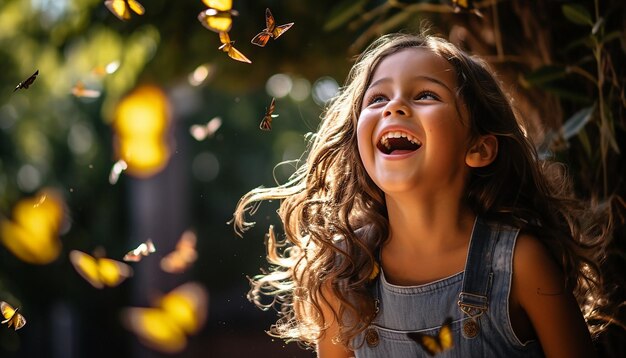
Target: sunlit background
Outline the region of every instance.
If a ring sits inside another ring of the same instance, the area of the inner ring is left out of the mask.
[[[625,5],[620,1],[549,1],[534,5],[520,0],[459,1],[456,10],[451,0],[416,1],[380,0],[232,1],[232,13],[227,1],[115,0],[0,0],[0,281],[0,297],[27,320],[21,330],[0,326],[0,357],[313,357],[312,351],[269,337],[265,332],[276,319],[276,312],[259,310],[246,299],[249,278],[265,267],[263,238],[270,224],[280,227],[275,212],[278,203],[263,204],[254,218],[258,224],[241,239],[228,224],[238,199],[251,188],[285,182],[306,147],[305,134],[316,130],[325,104],[340,90],[356,54],[381,33],[418,30],[425,19],[436,32],[474,53],[484,56],[497,69],[543,156],[552,156],[570,165],[580,195],[608,202],[611,195],[624,196],[625,91]],[[624,301],[624,217],[617,216],[617,235],[606,263],[614,299]],[[262,48],[251,43],[251,39],[265,28],[266,7],[271,9],[277,25],[295,22],[292,27]],[[625,356],[623,329],[613,329],[598,340],[602,355]],[[223,47],[212,19],[199,20],[199,14],[227,17],[230,45]],[[271,132],[258,128],[273,97],[276,101]],[[233,59],[231,46],[252,62]],[[613,200],[614,206],[626,205],[623,200]]]

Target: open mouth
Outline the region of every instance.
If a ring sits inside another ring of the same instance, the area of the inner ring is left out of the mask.
[[[382,152],[387,155],[392,154],[402,154],[414,151],[420,148],[422,144],[418,139],[407,133],[398,131],[394,131],[392,132],[387,132],[382,136],[377,144],[377,148]]]

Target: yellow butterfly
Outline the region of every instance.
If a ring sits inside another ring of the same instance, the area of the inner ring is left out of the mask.
[[[470,12],[480,17],[483,17],[482,13],[477,9],[474,6],[473,0],[452,0],[452,4],[455,12],[458,13],[463,11],[466,12]]]
[[[272,98],[270,105],[266,110],[266,112],[259,126],[260,129],[266,131],[270,131],[272,128],[272,119],[278,117],[278,115],[273,113],[275,109],[275,98]]]
[[[129,251],[123,258],[124,261],[136,262],[140,261],[143,257],[155,252],[156,249],[151,239],[147,239],[144,243],[141,243],[138,247],[133,250]]]
[[[198,15],[198,19],[203,26],[212,31],[220,33],[221,32],[229,32],[232,26],[232,16],[237,16],[238,12],[232,8],[232,0],[203,0],[203,3],[209,7]]]
[[[197,258],[197,252],[195,248],[197,239],[196,234],[190,230],[186,230],[181,236],[174,251],[165,256],[160,262],[160,266],[163,271],[170,273],[180,273],[185,271]]]
[[[378,276],[380,272],[380,267],[378,263],[374,261],[374,265],[370,274],[368,277],[368,278],[370,281],[376,279]]]
[[[125,309],[122,313],[123,324],[130,330],[135,333],[143,344],[155,350],[166,353],[176,353],[181,351],[186,347],[188,335],[196,333],[202,328],[207,317],[208,305],[208,294],[205,288],[199,284],[194,282],[181,285],[162,297],[154,307],[146,308],[133,307]]]
[[[26,320],[23,315],[19,314],[17,308],[13,308],[11,305],[4,301],[0,301],[0,310],[4,318],[4,320],[0,322],[0,324],[6,323],[9,328],[13,325],[15,331],[16,330],[20,329],[26,324]]]
[[[412,332],[406,334],[415,341],[431,356],[438,354],[452,348],[453,346],[453,340],[451,328],[452,318],[448,316],[442,325],[436,337],[417,332]]]
[[[131,10],[139,15],[144,15],[145,11],[144,7],[136,0],[106,0],[104,3],[107,8],[117,17],[121,20],[126,21],[131,18]]]
[[[88,282],[95,288],[101,289],[106,286],[113,287],[117,286],[127,278],[131,276],[133,272],[131,267],[124,263],[112,259],[100,257],[100,254],[96,253],[96,257],[91,256],[83,252],[76,250],[72,250],[69,254],[70,260],[77,272]]]
[[[251,41],[254,44],[263,47],[265,46],[270,38],[278,39],[282,34],[286,31],[293,26],[294,22],[276,26],[274,17],[269,9],[270,8],[266,8],[266,12],[265,16],[266,20],[266,28],[256,35]]]
[[[233,47],[234,41],[230,41],[230,38],[227,32],[220,32],[219,35],[220,41],[222,44],[219,49],[227,53],[229,57],[240,62],[251,63],[251,61],[244,55]]]
[[[39,72],[37,69],[31,76],[22,82],[19,83],[15,88],[13,92],[17,91],[19,89],[28,89],[30,85],[34,82]]]
[[[65,215],[64,202],[58,193],[50,189],[45,189],[33,197],[24,198],[17,202],[12,211],[12,220],[0,217],[0,241],[20,260],[33,264],[47,264],[53,261],[59,256],[62,247],[59,234]]]

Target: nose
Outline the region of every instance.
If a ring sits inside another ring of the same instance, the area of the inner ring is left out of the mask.
[[[410,116],[410,109],[402,100],[396,99],[388,102],[387,106],[385,108],[383,115],[384,117],[395,116]]]

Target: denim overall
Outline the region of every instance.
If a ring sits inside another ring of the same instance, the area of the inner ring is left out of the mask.
[[[436,337],[446,317],[452,317],[451,327],[453,338],[453,347],[440,353],[437,357],[544,357],[542,350],[537,340],[522,343],[514,334],[509,317],[509,298],[512,276],[512,262],[515,243],[519,230],[506,226],[490,226],[477,217],[472,233],[464,271],[428,284],[413,286],[397,286],[387,282],[382,271],[372,288],[378,300],[378,313],[372,324],[353,341],[356,358],[402,358],[429,357],[428,353],[417,343],[407,336],[407,332],[417,332]]]

